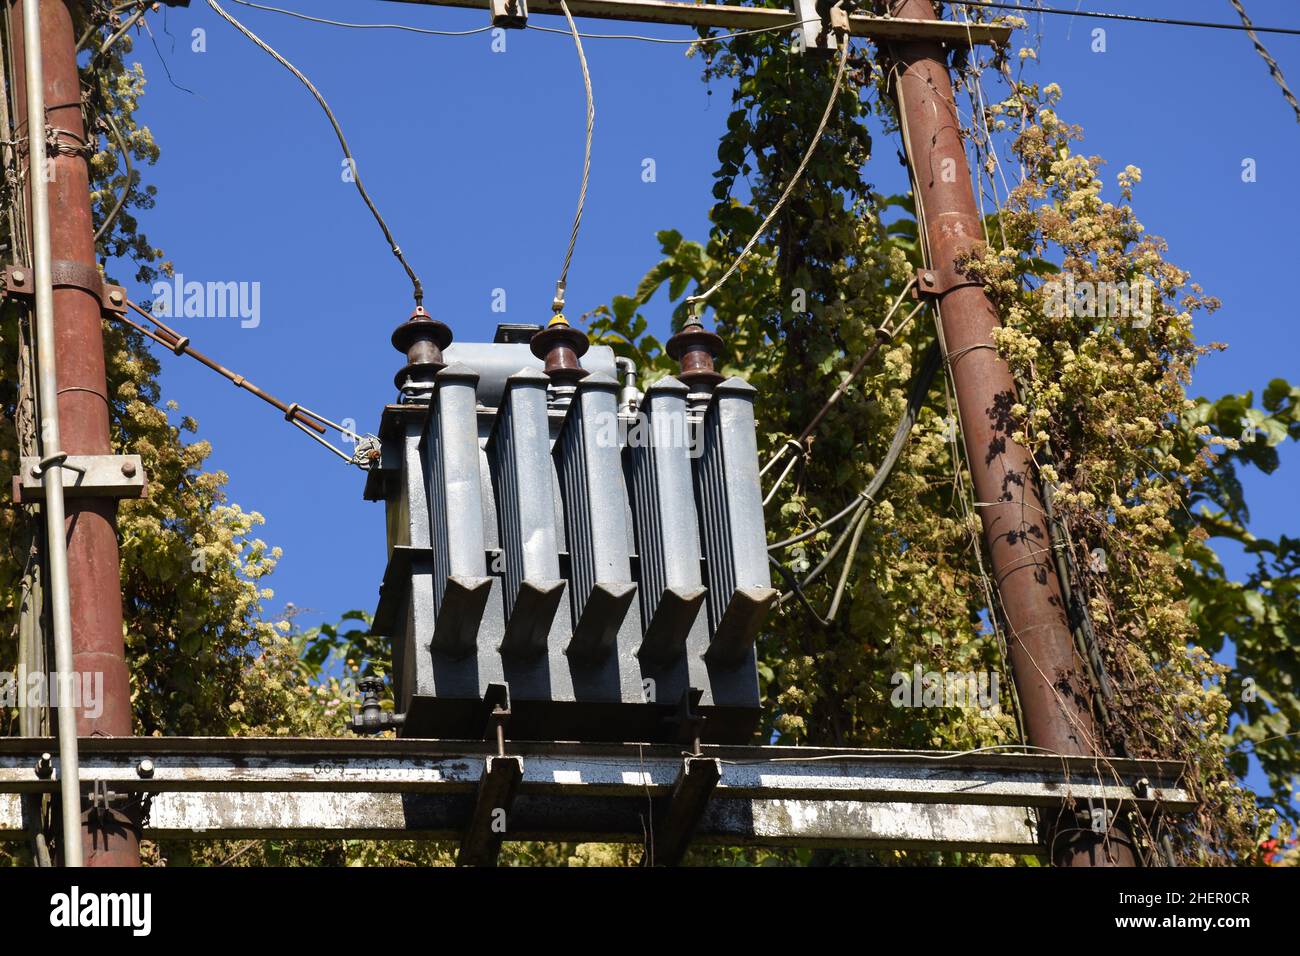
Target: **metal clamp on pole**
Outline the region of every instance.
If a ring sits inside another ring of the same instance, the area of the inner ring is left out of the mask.
[[[527,22],[528,14],[526,0],[489,0],[492,26],[509,29],[525,29]]]
[[[828,53],[838,50],[841,35],[847,37],[850,30],[849,15],[844,3],[830,0],[795,0],[795,12],[799,20],[797,37],[800,44],[799,51],[806,53]]]
[[[124,288],[104,281],[98,272],[83,268],[74,263],[60,261],[52,264],[53,284],[57,287],[72,287],[81,289],[99,298],[102,312],[123,315],[127,312],[127,296]],[[4,266],[3,281],[6,295],[29,298],[34,298],[36,294],[33,270],[24,265],[15,263]]]
[[[946,268],[922,268],[917,270],[912,292],[913,299],[921,301],[941,298],[953,290],[968,286],[981,286],[982,283],[958,271],[955,265],[951,265]]]
[[[46,499],[45,476],[56,464],[60,467],[64,496],[120,498],[142,498],[146,492],[146,480],[141,457],[137,455],[70,455],[60,453],[47,459],[24,455],[20,460],[20,473],[13,478],[12,494],[14,503],[25,504]]]
[[[485,759],[484,769],[479,781],[474,810],[467,831],[462,839],[457,861],[458,866],[495,866],[509,825],[509,815],[523,775],[523,758],[505,755],[505,728],[510,716],[509,690],[507,684],[489,684],[483,699],[490,709],[484,739],[496,738],[498,754]]]

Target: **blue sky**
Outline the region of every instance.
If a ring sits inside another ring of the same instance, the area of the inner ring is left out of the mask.
[[[161,146],[162,158],[144,177],[158,188],[158,206],[141,217],[150,237],[189,279],[261,283],[261,322],[253,329],[233,319],[177,319],[175,325],[201,349],[283,398],[372,431],[401,362],[388,337],[410,311],[409,285],[341,169],[341,152],[323,115],[297,80],[196,0],[189,9],[150,17],[172,86],[148,37],[138,38],[134,53],[151,79],[141,114]],[[363,179],[425,284],[428,308],[466,341],[489,339],[497,321],[543,321],[549,307],[576,197],[584,115],[581,76],[569,38],[533,31],[508,33],[505,52],[493,52],[491,33],[452,38],[322,26],[226,2],[225,7],[307,73],[330,101],[351,142]],[[1231,346],[1203,363],[1193,387],[1197,395],[1256,390],[1278,375],[1300,382],[1291,295],[1300,196],[1294,171],[1300,127],[1245,34],[1044,16],[1038,78],[1064,87],[1061,115],[1086,129],[1085,151],[1106,157],[1111,177],[1130,162],[1144,171],[1134,204],[1148,230],[1168,238],[1171,256],[1225,306],[1200,324],[1201,339]],[[703,241],[718,140],[727,118],[729,90],[720,86],[710,95],[685,47],[612,40],[587,42],[597,108],[591,190],[568,286],[571,316],[630,291],[656,257],[655,230],[672,228]],[[373,610],[384,557],[382,506],[361,501],[362,477],[289,428],[275,412],[189,361],[164,355],[163,392],[197,420],[214,449],[210,464],[229,473],[231,499],[266,516],[265,538],[286,551],[273,580],[275,611],[288,601],[309,610],[303,621],[333,620],[350,608]],[[372,0],[283,0],[281,5],[336,19],[464,30],[485,25],[488,14]],[[1293,532],[1298,451],[1288,446],[1274,477],[1245,476],[1258,533]],[[1227,0],[1082,0],[1086,9],[1234,21]],[[906,189],[895,140],[879,135],[869,176],[884,193]],[[1287,0],[1249,0],[1255,23],[1300,26],[1300,8]],[[1292,81],[1300,84],[1300,37],[1263,38]],[[580,20],[583,30],[688,37],[686,29]],[[506,314],[492,312],[493,289],[506,289]],[[1094,28],[1106,29],[1106,52],[1092,52]],[[1257,181],[1241,181],[1245,158],[1256,160]],[[191,50],[195,28],[206,30],[206,52]],[[655,160],[656,182],[641,180],[646,158]],[[562,18],[535,14],[533,23],[559,28]],[[667,307],[657,301],[650,314],[666,322]]]

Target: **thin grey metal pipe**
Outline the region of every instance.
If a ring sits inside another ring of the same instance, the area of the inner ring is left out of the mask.
[[[60,694],[57,719],[62,825],[61,853],[64,866],[82,867],[81,811],[76,713],[72,705],[72,639],[62,471],[62,452],[57,399],[58,395],[55,360],[52,259],[47,178],[38,164],[44,159],[44,133],[46,122],[39,0],[24,0],[23,11],[29,142],[29,171],[36,299],[36,345],[41,426],[41,477],[45,495],[46,539],[54,634],[56,685]]]

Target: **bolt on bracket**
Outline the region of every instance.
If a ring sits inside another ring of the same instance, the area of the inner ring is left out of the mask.
[[[67,455],[59,465],[66,496],[99,497],[122,499],[144,497],[146,493],[146,479],[140,455]],[[21,471],[13,479],[13,500],[17,505],[44,500],[42,459],[35,456],[24,456],[20,459]]]
[[[54,264],[54,283],[56,287],[72,287],[81,289],[95,295],[100,299],[101,311],[118,314],[125,314],[127,310],[127,297],[125,288],[105,282],[97,271],[74,263],[60,261]],[[7,264],[3,270],[3,281],[6,295],[28,298],[35,298],[34,271],[27,266],[20,264]]]
[[[848,34],[850,27],[849,14],[841,3],[832,3],[828,0],[795,0],[795,13],[799,21],[796,30],[800,44],[799,51],[810,54],[825,54],[839,50],[839,33]]]
[[[938,298],[958,288],[966,286],[979,286],[983,284],[951,268],[946,269],[932,268],[922,268],[917,270],[912,295],[915,300]]]

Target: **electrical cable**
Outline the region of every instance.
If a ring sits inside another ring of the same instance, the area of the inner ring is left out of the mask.
[[[393,254],[400,262],[412,283],[414,300],[417,307],[423,306],[423,288],[421,282],[397,244],[388,226],[371,199],[362,182],[355,160],[339,123],[322,94],[303,73],[264,41],[226,11],[214,0],[207,0],[209,6],[229,23],[288,70],[303,83],[324,111],[334,131],[349,165],[353,181],[364,202],[374,217]]]
[[[823,617],[812,604],[804,591],[802,586],[793,573],[783,565],[769,552],[768,557],[769,562],[789,587],[789,593],[797,596],[804,608],[815,621],[823,627],[831,626],[831,621]]]
[[[172,75],[167,58],[164,56],[155,36],[147,20],[141,19],[140,23],[149,37],[155,52],[169,82],[176,89],[191,95],[197,95],[194,91],[177,83]]]
[[[574,41],[583,79],[586,101],[586,121],[584,155],[579,197],[567,249],[556,287],[556,294],[552,304],[553,312],[558,315],[564,312],[567,284],[567,277],[581,224],[589,180],[592,140],[595,114],[594,97],[588,65],[578,30],[565,0],[559,0],[560,7],[568,23]]]
[[[833,527],[846,517],[865,500],[865,492],[859,492],[841,511],[812,529],[767,546],[769,551],[780,550],[799,543]]]
[[[264,11],[277,13],[315,23],[355,29],[391,29],[428,35],[456,37],[481,34],[494,28],[491,24],[483,27],[462,31],[442,31],[394,23],[353,23],[317,17],[296,11],[255,3],[248,0],[231,0],[244,6]]]
[[[1257,33],[1240,0],[1229,0],[1238,14],[1258,54],[1265,62],[1268,67],[1270,74],[1281,89],[1286,100],[1296,114],[1298,123],[1300,121],[1300,104],[1290,89],[1280,68],[1276,61],[1264,46]]]
[[[131,28],[142,21],[148,8],[142,2],[139,9],[123,23],[119,29],[107,38],[96,53],[93,59],[98,60],[104,56]]]
[[[733,262],[718,280],[704,292],[688,297],[685,301],[688,306],[701,307],[726,281],[735,272],[776,217],[780,213],[811,159],[827,126],[843,83],[850,45],[850,39],[846,31],[837,29],[836,33],[840,46],[840,51],[835,78],[824,112],[807,150],[788,183],[775,204]]]
[[[1078,760],[1080,756],[1068,754],[1048,748],[1021,743],[987,745],[966,750],[935,753],[915,751],[900,755],[896,750],[877,753],[837,753],[792,757],[770,757],[747,760],[735,760],[720,758],[720,763],[735,766],[760,765],[772,763],[847,760],[897,760],[901,758],[940,762],[958,759],[980,753],[999,752],[1011,755],[1060,757],[1065,760]]]
[[[894,328],[889,328],[888,323],[914,282],[914,277],[907,285],[874,333],[875,341],[857,361],[848,375],[840,384],[796,439],[791,439],[784,443],[760,471],[760,478],[768,472],[788,451],[803,452],[808,438],[813,434],[823,418],[843,395],[851,384],[884,344],[891,341],[906,328],[926,302],[921,302]],[[765,507],[770,503],[798,460],[796,456],[784,469],[763,502]]]
[[[802,447],[793,439],[788,439],[783,445],[767,462],[759,471],[759,477],[761,478],[776,464],[777,464],[787,451],[802,451]]]
[[[891,443],[879,468],[867,486],[841,511],[815,528],[768,546],[769,551],[781,550],[814,536],[832,527],[862,503],[872,500],[883,485],[900,454],[926,396],[940,363],[940,349],[933,343],[922,359],[921,368],[910,392],[907,405],[896,427]]]
[[[855,561],[857,551],[868,520],[869,510],[865,503],[861,516],[857,519],[841,573],[834,591],[826,619],[832,621],[836,618],[847,584],[850,572]]]
[[[761,504],[765,507],[770,503],[777,493],[792,470],[799,461],[799,456],[791,457],[789,462],[778,477],[772,488],[764,498]],[[774,457],[774,461],[782,455],[786,449],[791,447],[789,443],[782,446],[782,450]],[[761,477],[763,472],[759,472]]]
[[[97,17],[93,13],[89,14],[89,22],[85,29],[77,39],[75,48],[79,53],[93,34],[109,24],[111,17],[130,7],[138,7],[143,5],[142,0],[129,0],[103,11]]]
[[[315,23],[357,29],[392,29],[437,36],[448,36],[455,37],[479,34],[495,29],[493,25],[462,31],[443,31],[392,23],[353,23],[318,17],[296,11],[256,3],[249,0],[231,0],[244,6],[264,11],[277,13]],[[578,36],[583,39],[605,39],[628,40],[674,45],[688,45],[718,42],[733,38],[792,29],[807,23],[821,23],[821,17],[804,20],[793,20],[786,24],[689,39],[664,38],[633,34],[608,34],[579,32]],[[574,35],[572,31],[530,24],[525,27],[534,31],[569,37]]]
[[[852,535],[863,515],[874,501],[863,494],[857,504],[848,525],[841,533],[817,567],[810,572],[800,583],[800,587],[807,587],[816,581],[833,562]],[[789,594],[782,594],[778,600],[778,606],[788,599]]]
[[[886,325],[915,279],[912,279],[884,320],[874,333],[876,340],[868,350],[857,361],[847,377],[838,387],[801,433],[796,440],[801,445],[814,433],[823,418],[845,393],[850,385],[879,350],[882,345],[892,341],[907,326],[926,303],[922,301],[902,320],[897,328],[890,329]]]
[[[797,595],[824,627],[835,619],[855,554],[876,496],[886,483],[904,448],[916,418],[940,365],[941,349],[936,341],[928,349],[908,397],[908,403],[896,428],[888,450],[872,480],[848,507],[856,509],[850,522],[819,565],[802,582],[791,582],[791,577],[782,567],[782,575],[793,587],[778,598],[777,606],[787,602],[792,594]],[[852,541],[826,618],[822,618],[812,608],[802,589],[814,582],[828,568],[850,537]],[[771,555],[771,551],[818,533],[837,521],[849,508],[838,516],[805,534],[768,547],[769,556],[774,563],[780,566]]]
[[[991,0],[948,0],[953,5],[1008,10],[1026,14],[1040,13],[1158,25],[1206,28],[1245,32],[1252,28],[1256,32],[1300,36],[1300,28],[1276,27],[1249,27],[1230,23],[1141,16],[1137,15],[1042,7],[1027,7],[1016,4]]]

